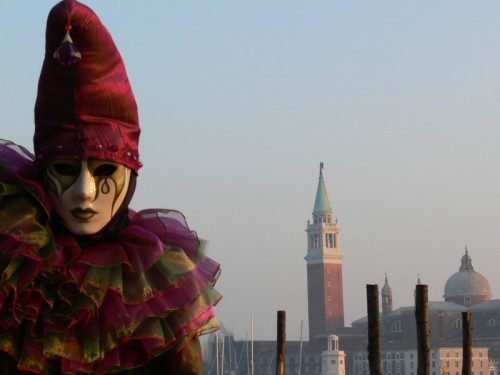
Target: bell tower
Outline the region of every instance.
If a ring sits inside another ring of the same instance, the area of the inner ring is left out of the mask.
[[[381,291],[382,303],[382,315],[384,316],[392,312],[393,311],[392,290],[388,282],[387,273],[385,276],[385,281],[384,286],[383,286]]]
[[[324,163],[320,163],[319,179],[314,206],[312,223],[308,220],[307,229],[307,254],[305,258],[307,265],[309,336],[311,341],[316,337],[332,334],[344,326],[343,287],[342,280],[342,256],[339,233],[340,229],[338,222],[334,217],[323,177]]]

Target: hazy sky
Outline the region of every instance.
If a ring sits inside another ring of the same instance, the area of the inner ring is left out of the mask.
[[[500,174],[500,1],[273,1],[90,0],[85,2],[101,16],[123,55],[139,106],[142,126],[141,151],[144,164],[132,208],[175,208],[184,212],[191,227],[210,242],[209,255],[220,262],[223,270],[217,286],[224,296],[216,311],[221,322],[241,339],[250,334],[250,317],[254,314],[256,339],[275,339],[277,310],[287,310],[287,339],[299,339],[301,319],[307,336],[306,251],[305,227],[313,208],[320,161],[325,163],[324,176],[334,212],[341,226],[346,324],[366,314],[365,284],[382,284],[386,272],[393,290],[395,307],[411,304],[418,273],[428,287],[431,300],[441,300],[446,279],[457,271],[466,245],[476,270],[489,279],[494,296],[500,296],[499,250]],[[46,0],[0,0],[0,102],[1,137],[32,148],[33,108],[44,49],[44,32],[47,13],[55,2]]]

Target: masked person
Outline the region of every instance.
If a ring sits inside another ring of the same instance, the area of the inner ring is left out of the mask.
[[[200,333],[218,328],[212,309],[221,297],[213,288],[220,267],[203,253],[203,242],[187,226],[182,214],[176,211],[152,209],[136,213],[127,207],[133,195],[140,163],[138,148],[140,130],[136,104],[121,57],[109,33],[91,9],[73,0],[65,0],[56,5],[49,14],[46,33],[46,53],[40,77],[35,112],[34,157],[23,148],[7,141],[0,143],[0,374],[32,373],[43,374],[161,374],[201,374]]]

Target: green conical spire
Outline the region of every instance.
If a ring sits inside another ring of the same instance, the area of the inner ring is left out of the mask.
[[[323,178],[322,169],[323,171],[324,165],[322,161],[320,164],[320,169],[319,180],[317,190],[314,207],[313,214],[317,213],[321,213],[332,212],[331,206],[325,184]]]

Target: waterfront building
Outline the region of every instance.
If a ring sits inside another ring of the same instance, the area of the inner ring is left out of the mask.
[[[340,238],[340,226],[331,205],[323,175],[323,163],[321,163],[312,216],[306,226],[307,248],[305,259],[307,270],[307,301],[308,307],[309,341],[286,341],[286,374],[321,375],[323,366],[325,371],[331,371],[331,364],[340,365],[340,351],[346,355],[342,359],[346,375],[368,375],[367,349],[368,341],[368,321],[366,316],[359,318],[346,327],[344,323],[343,288],[342,276],[343,256]],[[473,375],[500,375],[497,371],[497,365],[500,359],[500,299],[493,299],[490,285],[486,277],[474,269],[467,247],[460,260],[458,271],[449,277],[444,287],[443,301],[428,301],[431,350],[431,375],[460,375],[462,358],[461,352],[462,340],[462,312],[471,311],[473,352]],[[382,360],[385,375],[416,375],[416,327],[414,306],[398,307],[387,274],[381,292],[381,334]],[[225,347],[223,357],[230,375],[251,374],[249,340],[235,340],[231,337]],[[253,344],[254,361],[253,366],[255,375],[275,374],[276,365],[276,341],[256,340]],[[323,353],[334,348],[339,356],[333,363],[324,357]],[[213,363],[204,367],[204,374],[216,374]],[[327,346],[333,345],[332,337],[337,337],[337,346]]]
[[[382,373],[386,375],[417,375],[418,359],[418,353],[416,347],[407,349],[401,348],[389,350],[383,350],[381,354],[382,369]],[[463,362],[462,347],[444,347],[430,348],[430,375],[461,375]],[[474,347],[472,350],[472,374],[479,375],[490,375],[490,365],[488,351],[488,347]],[[367,352],[352,352],[351,356],[353,360],[353,370],[351,375],[370,375],[368,363]]]

